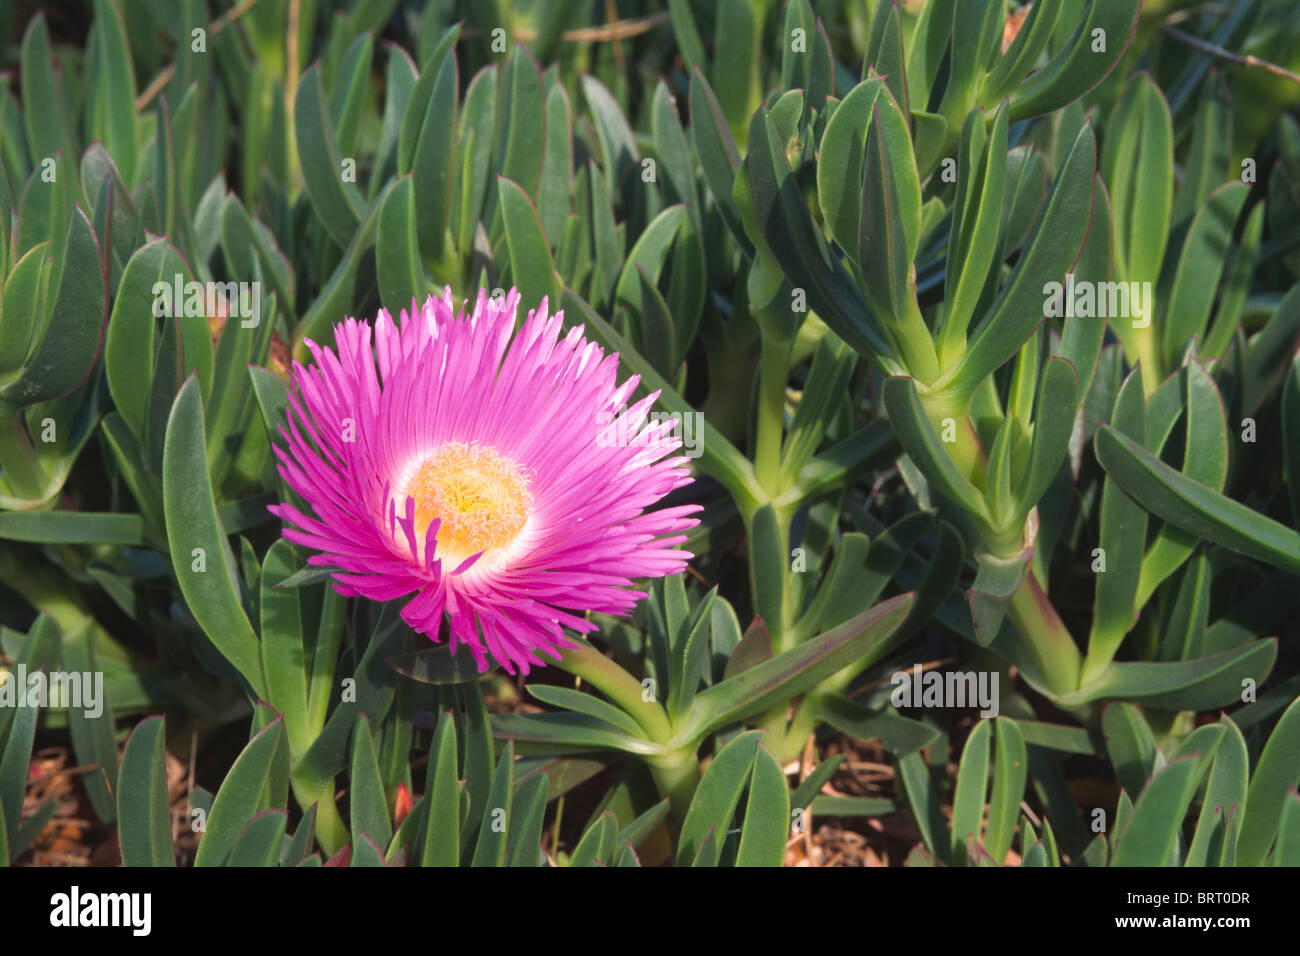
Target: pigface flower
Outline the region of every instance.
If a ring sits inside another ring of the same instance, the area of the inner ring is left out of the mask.
[[[437,641],[445,616],[452,651],[465,642],[483,671],[490,656],[512,674],[569,645],[563,627],[586,633],[596,629],[583,612],[626,614],[645,593],[631,589],[632,580],[681,572],[691,555],[679,549],[699,505],[648,509],[671,491],[691,481],[672,421],[647,421],[656,393],[626,407],[639,379],[616,382],[618,357],[585,340],[579,327],[562,335],[562,313],[548,316],[545,298],[516,332],[517,291],[496,302],[480,292],[472,313],[456,313],[449,288],[441,297],[401,313],[399,327],[383,309],[374,324],[349,318],[334,328],[337,352],[308,341],[315,365],[293,367],[285,448],[276,447],[281,477],[310,505],[310,514],[287,502],[273,507],[288,540],[319,551],[308,564],[331,567],[338,592],[384,602],[413,594],[400,613],[409,626]]]

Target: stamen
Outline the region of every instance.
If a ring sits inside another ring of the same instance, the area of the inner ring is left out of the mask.
[[[442,522],[436,533],[437,549],[444,568],[453,567],[469,556],[509,545],[526,523],[532,504],[527,480],[516,464],[489,447],[448,442],[423,461],[401,495],[414,499],[414,523],[417,537],[422,538],[435,517]]]

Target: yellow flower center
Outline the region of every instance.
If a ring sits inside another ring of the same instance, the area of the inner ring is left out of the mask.
[[[527,479],[513,462],[488,447],[449,442],[423,461],[404,492],[414,499],[414,523],[420,541],[435,518],[441,522],[436,535],[438,554],[447,562],[455,564],[474,554],[510,544],[527,521],[531,505]]]

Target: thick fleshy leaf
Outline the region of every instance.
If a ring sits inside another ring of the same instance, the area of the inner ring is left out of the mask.
[[[283,720],[274,720],[255,735],[236,760],[222,783],[208,813],[194,862],[195,866],[218,866],[224,863],[248,820],[262,810],[276,808],[268,806],[278,751],[287,750]]]
[[[197,379],[191,376],[180,390],[168,420],[163,469],[163,493],[170,553],[180,588],[195,619],[226,658],[241,672],[259,698],[265,695],[265,687],[258,641],[240,600],[239,579],[231,551],[215,507],[204,445],[204,417]]]
[[[813,714],[836,729],[864,741],[878,740],[884,749],[899,756],[917,751],[933,743],[940,736],[941,730],[928,724],[901,715],[891,706],[876,710],[843,696],[818,694],[811,697],[807,705]]]
[[[493,715],[492,728],[496,737],[513,737],[520,746],[523,753],[559,753],[609,749],[621,750],[631,753],[648,754],[656,751],[656,746],[640,735],[632,736],[612,725],[587,714],[571,712],[556,713]]]
[[[913,752],[899,759],[897,763],[897,775],[926,848],[939,860],[946,864],[951,861],[949,830],[930,770],[920,753]]]
[[[641,736],[645,733],[640,726],[632,717],[616,707],[588,693],[573,689],[546,684],[527,685],[526,690],[539,701],[574,712],[586,714],[620,729],[633,736]]]
[[[553,247],[558,244],[572,204],[574,159],[573,154],[573,130],[572,109],[563,83],[555,82],[548,87],[546,95],[546,140],[537,198],[539,214],[545,232]]]
[[[96,80],[89,92],[95,103],[92,115],[96,121],[92,125],[93,138],[101,138],[121,170],[127,183],[134,182],[139,143],[135,112],[136,85],[125,23],[119,14],[117,5],[107,0],[96,0],[94,12],[95,53],[97,58]]]
[[[1182,247],[1169,299],[1163,331],[1163,359],[1168,367],[1176,366],[1181,352],[1192,338],[1205,336],[1220,278],[1228,262],[1235,222],[1249,191],[1246,183],[1228,183],[1210,195],[1205,205],[1194,218]],[[1141,236],[1150,236],[1152,232],[1142,231]]]
[[[294,109],[294,123],[299,160],[310,200],[320,217],[321,222],[340,246],[347,246],[363,220],[364,202],[353,183],[344,179],[344,161],[335,138],[319,66],[315,63],[299,80]]]
[[[1113,657],[1123,637],[1133,625],[1137,614],[1136,598],[1148,519],[1147,513],[1127,492],[1126,488],[1108,476],[1103,489],[1100,513],[1100,550],[1093,554],[1093,566],[1097,568],[1093,607],[1093,619],[1089,634],[1089,656],[1096,667]],[[1131,437],[1135,442],[1146,441],[1146,408],[1142,390],[1142,374],[1135,368],[1127,377],[1116,399],[1109,426]]]
[[[957,3],[954,8],[949,61],[949,73],[940,112],[947,117],[951,129],[956,132],[976,101],[980,82],[999,47],[1005,26],[1005,4],[1001,2],[982,3]]]
[[[271,809],[260,812],[249,820],[239,835],[226,862],[227,866],[242,868],[277,866],[287,827],[288,814],[285,810]]]
[[[379,218],[386,194],[381,192],[367,214],[360,228],[353,233],[340,262],[321,290],[319,295],[303,315],[294,332],[294,357],[300,361],[307,361],[309,354],[303,341],[308,338],[323,342],[334,324],[353,307],[352,298],[361,260],[374,244]]]
[[[399,176],[411,171],[414,156],[428,112],[428,101],[432,97],[434,87],[442,75],[440,69],[443,62],[450,57],[459,36],[461,24],[457,23],[448,28],[424,57],[419,76],[409,94],[406,107],[402,114],[396,144],[396,165]],[[490,70],[494,77],[496,69],[494,65]]]
[[[3,294],[0,298],[4,321],[0,325],[0,373],[7,378],[20,372],[32,345],[32,334],[38,327],[46,311],[53,261],[50,257],[51,242],[47,240],[38,244],[19,256],[3,285]]]
[[[450,148],[455,127],[458,92],[458,76],[455,50],[450,50],[436,68],[436,79],[426,104],[423,121],[419,126],[410,167],[416,232],[420,251],[429,261],[439,261],[443,253],[452,193],[452,167],[455,152]]]
[[[156,320],[150,307],[156,300],[156,286],[161,283],[174,288],[175,277],[179,275],[183,284],[190,279],[189,271],[179,254],[164,238],[156,238],[141,246],[128,261],[121,277],[108,325],[105,347],[105,369],[110,391],[117,407],[137,438],[143,440],[150,392],[154,374]],[[183,303],[173,303],[173,307],[183,309]]]
[[[1103,80],[1122,57],[1136,29],[1142,0],[1092,0],[1086,14],[1069,38],[1046,64],[1018,86],[1011,99],[1011,118],[1013,122],[1057,110],[1086,94]]]
[[[760,745],[755,756],[736,862],[737,866],[763,866],[778,867],[783,864],[791,819],[789,793],[784,772],[774,757]]]
[[[508,826],[511,818],[514,795],[514,740],[508,740],[493,775],[492,785],[487,797],[477,842],[471,865],[477,867],[487,866],[500,867],[505,863],[507,851]]]
[[[1237,864],[1244,866],[1257,866],[1265,861],[1278,831],[1279,821],[1288,793],[1293,794],[1300,783],[1300,699],[1292,703],[1278,721],[1264,747],[1251,779],[1237,845]]]
[[[699,785],[683,823],[677,849],[678,866],[694,861],[711,833],[726,834],[730,828],[733,814],[749,781],[762,737],[762,732],[752,731],[738,736],[721,749],[710,764]],[[782,817],[783,831],[788,814]]]
[[[1221,721],[1224,731],[1216,752],[1203,798],[1195,832],[1185,860],[1185,866],[1225,865],[1234,854],[1247,796],[1249,761],[1245,739],[1231,718],[1224,716]]]
[[[0,512],[0,539],[55,544],[108,544],[140,547],[144,544],[144,528],[140,515],[125,513],[110,513],[19,511],[15,512]]]
[[[483,677],[486,672],[480,672],[470,650],[463,644],[453,655],[448,642],[401,653],[385,658],[385,663],[396,672],[410,679],[426,684],[455,684],[475,681]],[[499,669],[495,664],[488,671]]]
[[[873,71],[884,79],[891,94],[906,114],[910,112],[910,93],[904,51],[904,32],[899,5],[891,1],[876,4],[863,63],[863,74]]]
[[[651,112],[651,129],[656,151],[664,172],[664,184],[670,195],[672,202],[686,204],[698,217],[699,209],[693,172],[693,164],[688,143],[679,121],[676,104],[665,82],[661,81],[656,85]]]
[[[689,96],[693,139],[702,170],[720,214],[736,240],[749,256],[753,256],[753,247],[744,229],[740,213],[733,196],[733,185],[741,161],[736,142],[727,126],[716,98],[701,72],[692,67]],[[679,0],[670,0],[675,5]]]
[[[750,668],[771,659],[773,654],[770,632],[762,618],[757,616],[746,630],[728,658],[724,670],[724,680],[737,675]]]
[[[362,108],[367,99],[373,57],[374,37],[367,33],[359,33],[346,50],[341,63],[333,73],[329,102],[330,116],[341,151],[344,155],[353,155]]]
[[[1153,396],[1150,408],[1153,427],[1159,424],[1161,395],[1167,396],[1171,407],[1173,398],[1180,397],[1186,410],[1183,474],[1216,492],[1223,489],[1229,468],[1229,441],[1225,411],[1218,387],[1197,360],[1191,360],[1179,375],[1185,378],[1186,389],[1168,388],[1173,378]],[[1138,604],[1145,604],[1157,586],[1176,570],[1192,553],[1199,540],[1195,535],[1175,525],[1167,523],[1161,526],[1142,563],[1137,596]],[[1164,440],[1160,435],[1168,429],[1163,426],[1151,430],[1147,437],[1147,451],[1159,453]],[[1172,428],[1175,415],[1166,413],[1165,419]]]
[[[501,212],[504,220],[510,258],[512,278],[526,303],[540,303],[544,299],[552,303],[559,303],[561,284],[555,271],[548,244],[535,208],[532,202],[519,185],[506,179],[498,179],[498,189]]]
[[[983,79],[979,100],[986,106],[999,101],[1016,89],[1037,63],[1053,34],[1059,17],[1067,5],[1061,4],[1032,4],[1009,47],[1001,54]]]
[[[839,624],[868,609],[888,582],[897,566],[875,567],[877,581],[863,582],[862,573],[871,552],[872,544],[866,536],[854,531],[842,535],[834,558],[810,605],[795,624],[794,639],[799,642]],[[907,521],[918,537],[929,525],[928,519],[908,517],[897,524]],[[906,535],[902,535],[904,553],[915,542]],[[901,562],[903,553],[897,559]]]
[[[315,844],[315,827],[318,807],[314,804],[306,810],[293,835],[287,843],[283,844],[279,862],[281,866],[299,866],[308,858],[309,852]]]
[[[18,830],[26,787],[37,720],[40,706],[24,706],[16,709],[10,721],[3,749],[0,753],[0,814],[8,834],[7,845],[16,848]],[[56,628],[52,620],[42,614],[34,628],[40,626],[42,621],[48,621],[47,627]],[[10,676],[6,680],[15,681],[16,677]]]
[[[1119,784],[1130,793],[1140,793],[1158,764],[1156,741],[1140,710],[1132,704],[1120,701],[1109,704],[1103,712],[1102,724],[1107,750]]]
[[[1292,867],[1300,865],[1300,793],[1293,788],[1287,793],[1281,815],[1277,840],[1271,860],[1273,866]]]
[[[958,771],[953,801],[953,814],[951,852],[954,863],[960,865],[967,862],[967,838],[972,837],[979,842],[986,793],[988,788],[990,721],[980,719],[965,742]]]
[[[793,284],[806,289],[809,306],[844,340],[864,354],[889,358],[893,353],[884,332],[849,272],[831,255],[824,238],[815,225],[793,175],[771,114],[761,109],[750,127],[746,163],[755,223],[763,241],[778,258]]]
[[[420,256],[413,182],[409,176],[400,179],[388,193],[380,212],[378,233],[376,239],[376,269],[382,299],[391,314],[408,307],[413,298],[418,302],[428,289]]]
[[[1155,283],[1159,278],[1168,236],[1173,194],[1174,139],[1168,106],[1150,74],[1136,74],[1128,85],[1124,98],[1107,127],[1107,137],[1101,165],[1109,190],[1115,217],[1114,239],[1116,264],[1122,281]],[[1176,316],[1171,305],[1170,318]]]
[[[283,714],[288,737],[295,752],[302,752],[311,744],[307,708],[307,675],[302,614],[297,590],[281,589],[277,586],[294,572],[295,562],[292,547],[286,539],[279,539],[268,550],[263,561],[258,602],[262,660],[270,703]]]
[[[796,696],[842,668],[865,657],[888,643],[912,606],[913,596],[910,592],[884,602],[821,635],[700,693],[686,720],[686,727],[678,727],[679,737],[700,734],[761,712],[778,701]]]
[[[172,842],[165,762],[165,724],[163,716],[149,717],[137,726],[128,739],[123,756],[117,783],[118,834],[123,866],[175,866]]]
[[[1212,191],[1228,179],[1231,156],[1231,123],[1232,111],[1226,82],[1220,74],[1212,73],[1202,88],[1201,99],[1191,133],[1192,139],[1184,165],[1184,173],[1176,193],[1171,221],[1176,227],[1189,221],[1195,212],[1202,207]]]
[[[423,866],[455,866],[459,863],[460,823],[459,801],[461,789],[457,763],[457,730],[449,710],[441,715],[430,747],[425,786],[427,814],[422,846],[421,861]]]
[[[1263,237],[1265,204],[1257,204],[1247,218],[1236,248],[1230,255],[1218,303],[1208,331],[1197,347],[1198,354],[1206,360],[1221,359],[1243,317]]]
[[[688,0],[668,0],[668,4],[674,36],[688,68],[694,71],[707,65],[708,61],[706,50]]]
[[[782,619],[786,588],[788,584],[787,558],[782,545],[784,536],[776,510],[769,504],[764,504],[755,511],[750,528],[752,539],[749,558],[751,589],[756,614],[766,621],[778,621]]]
[[[599,864],[603,866],[609,865],[610,859],[618,845],[616,841],[617,835],[617,822],[612,812],[606,811],[589,827],[573,850],[569,865],[575,867],[585,867]]]
[[[709,630],[712,619],[711,611],[718,591],[715,586],[692,609],[688,618],[676,629],[671,650],[670,689],[668,704],[668,714],[672,717],[689,709],[708,667]]]
[[[348,865],[352,867],[379,868],[385,866],[385,859],[384,852],[376,841],[363,831],[359,831],[354,836],[351,858]]]
[[[353,833],[364,832],[384,847],[391,841],[393,833],[385,792],[379,769],[374,739],[368,719],[364,715],[354,724],[349,800],[351,815],[350,825]]]
[[[618,833],[616,840],[617,846],[624,846],[630,843],[635,846],[639,846],[658,830],[667,818],[670,808],[671,801],[666,797],[634,820],[626,827]]]
[[[977,573],[967,595],[977,640],[982,646],[987,646],[996,638],[1005,617],[1008,602],[1020,588],[1033,556],[1033,548],[1027,548],[1006,558],[983,552],[976,555]]]
[[[1035,406],[1034,427],[1028,468],[1022,482],[1016,489],[1017,518],[1021,520],[1044,496],[1067,454],[1079,400],[1078,379],[1074,366],[1065,358],[1051,357],[1045,364],[1039,386]]]
[[[1023,799],[1029,768],[1025,739],[1018,723],[1005,715],[996,718],[996,740],[994,770],[984,842],[985,851],[998,863],[1003,862],[1011,845],[1020,805]]]
[[[1095,142],[1091,127],[1085,126],[1079,133],[1057,178],[1027,249],[1021,255],[1009,281],[973,333],[966,351],[957,365],[940,380],[962,395],[972,395],[983,379],[1013,355],[1044,320],[1044,291],[1049,282],[1062,283],[1084,246],[1092,214]]]
[[[19,378],[0,389],[0,406],[24,406],[61,397],[82,385],[90,375],[99,357],[107,313],[107,274],[101,256],[100,244],[85,214],[78,207],[67,223],[61,263],[56,260],[56,273],[50,280],[57,283],[52,312],[45,324],[38,343],[28,357]]]
[[[1111,860],[1111,866],[1163,866],[1169,864],[1188,807],[1209,762],[1208,757],[1192,754],[1175,759],[1154,775],[1138,797],[1130,817],[1121,826],[1117,820],[1114,853]]]
[[[845,249],[855,249],[858,243],[865,140],[883,82],[877,75],[860,84],[846,95],[827,124],[819,146],[817,169],[818,200],[830,235]]]
[[[741,139],[751,116],[761,100],[758,53],[760,49],[763,23],[758,10],[746,0],[719,0],[716,6],[716,15],[711,83],[735,139]],[[723,842],[719,833],[719,847]]]
[[[512,867],[530,867],[543,865],[543,855],[541,849],[542,830],[548,797],[548,776],[542,772],[520,780],[516,788],[513,810],[508,837],[508,865]]]
[[[858,236],[853,246],[869,300],[878,312],[897,321],[903,316],[911,269],[899,189],[894,168],[891,164],[885,129],[878,102],[874,107],[866,141]]]
[[[1132,700],[1154,708],[1172,710],[1203,710],[1240,701],[1242,680],[1249,678],[1259,683],[1268,676],[1277,654],[1276,639],[1261,639],[1215,654],[1187,661],[1167,662],[1135,661],[1112,662],[1096,680],[1081,690],[1059,697],[1058,702],[1067,706],[1099,700],[1115,698]]]
[[[62,86],[53,69],[54,60],[51,52],[49,32],[44,13],[38,10],[25,29],[21,46],[20,73],[24,105],[23,113],[28,147],[32,166],[39,166],[43,159],[54,156],[61,148],[71,155],[74,148],[68,119],[63,108]]]
[[[935,429],[923,405],[914,380],[906,377],[894,377],[886,380],[883,391],[884,401],[895,433],[910,458],[939,492],[969,512],[987,522],[992,522],[984,496],[961,473]]]
[[[1133,441],[1104,424],[1097,432],[1095,443],[1098,460],[1127,493],[1152,513],[1197,536],[1295,573],[1300,573],[1300,534],[1174,470]]]
[[[611,199],[617,197],[625,184],[625,177],[629,177],[638,166],[640,156],[634,137],[621,108],[605,86],[595,76],[583,76],[581,80],[583,93],[594,117],[603,157],[602,167],[606,177],[606,185]]]
[[[661,212],[646,228],[625,259],[615,290],[616,306],[630,311],[640,330],[641,351],[666,378],[673,379],[676,357],[688,343],[677,343],[674,319],[656,286],[679,229],[691,229],[685,206],[673,206]]]
[[[813,799],[820,791],[823,786],[829,781],[841,764],[847,758],[847,754],[837,754],[821,762],[798,786],[790,795],[790,807],[807,809]]]
[[[98,817],[105,823],[113,823],[117,815],[112,789],[119,772],[119,753],[116,741],[112,703],[108,690],[104,689],[94,702],[94,713],[90,707],[89,690],[83,689],[83,707],[65,707],[75,757],[79,765],[95,768],[82,776],[82,783]],[[93,644],[95,635],[91,629],[84,627],[68,628],[63,635],[61,649],[63,669],[73,674],[88,675],[102,673]]]
[[[1006,183],[1008,127],[1006,108],[998,108],[990,135],[985,136],[985,118],[981,112],[973,112],[966,118],[959,155],[957,195],[953,205],[953,228],[947,257],[945,310],[940,340],[940,356],[965,343],[965,334],[987,281],[990,266],[998,259]]]

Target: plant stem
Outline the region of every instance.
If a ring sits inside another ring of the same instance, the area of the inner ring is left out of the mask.
[[[1079,688],[1081,660],[1077,646],[1038,582],[1031,569],[1009,601],[1008,611],[1050,690],[1056,694],[1066,694]]]
[[[36,453],[27,430],[23,410],[17,409],[5,420],[0,422],[0,466],[3,470],[3,475],[15,497],[29,499],[35,504],[44,497],[44,480],[42,471],[36,457]]]
[[[783,766],[789,761],[798,758],[809,735],[818,723],[812,715],[812,709],[809,705],[809,694],[795,701],[793,714],[787,719],[789,704],[784,702],[767,713],[762,720],[762,726],[766,733],[764,745]]]
[[[664,711],[653,699],[644,700],[642,686],[634,677],[612,660],[604,656],[588,645],[581,644],[576,647],[563,648],[558,666],[594,686],[635,719],[655,743],[666,743],[672,736],[672,728]]]
[[[350,841],[350,835],[338,812],[334,797],[333,781],[308,781],[300,779],[292,779],[292,787],[296,800],[305,813],[314,803],[317,807],[315,829],[315,837],[327,856],[331,856]]]
[[[693,750],[683,749],[662,756],[646,758],[660,795],[670,798],[670,816],[679,823],[684,819],[700,779],[699,762]]]
[[[780,469],[781,449],[784,426],[784,409],[791,345],[790,340],[779,340],[764,333],[762,341],[756,432],[755,467],[758,480],[769,496],[774,497],[780,493]]]
[[[914,287],[912,287],[905,303],[903,314],[900,318],[899,334],[900,342],[909,373],[923,385],[929,385],[939,377],[940,366],[933,338],[921,314]]]
[[[1154,332],[1154,326],[1149,326],[1134,328],[1132,353],[1127,355],[1131,363],[1140,363],[1144,394],[1148,397],[1154,393],[1161,383],[1161,360]]]
[[[922,405],[925,409],[936,432],[943,436],[945,418],[953,418],[955,425],[955,441],[944,443],[950,457],[958,467],[962,475],[978,489],[983,490],[986,481],[987,455],[980,442],[969,416],[970,398],[956,398],[944,392],[926,392],[922,389],[920,396]]]

